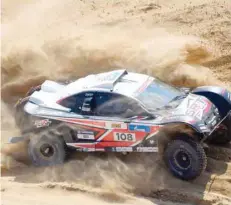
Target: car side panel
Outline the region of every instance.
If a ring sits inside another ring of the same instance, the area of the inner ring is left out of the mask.
[[[104,121],[102,120],[98,121],[87,119],[62,118],[61,118],[57,118],[55,119],[68,123],[72,124],[72,129],[79,130],[80,127],[86,131],[94,133],[94,140],[86,142],[74,140],[72,141],[65,141],[68,146],[76,148],[79,151],[111,151],[122,152],[126,151],[135,152],[157,152],[157,139],[154,140],[154,136],[159,130],[160,126],[140,125],[129,123],[109,121]],[[78,134],[77,137],[78,140]]]

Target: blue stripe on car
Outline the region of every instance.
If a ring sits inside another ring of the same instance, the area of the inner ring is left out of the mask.
[[[150,132],[151,130],[150,126],[142,125],[130,124],[129,126],[129,130],[132,131],[137,131]]]

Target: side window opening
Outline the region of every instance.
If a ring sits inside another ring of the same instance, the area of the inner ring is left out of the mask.
[[[94,107],[94,95],[93,93],[85,92],[87,93],[82,93],[68,97],[62,100],[62,101],[58,103],[63,106],[71,109],[71,113],[72,112],[79,114],[88,115],[92,114]]]
[[[139,106],[137,102],[129,98],[128,97],[113,93],[114,94],[108,93],[99,93],[96,97],[96,106],[95,115],[99,116],[116,117],[130,118],[131,117],[137,116],[140,114],[144,114],[145,116],[146,112],[141,108],[143,107]]]
[[[134,100],[128,97],[119,94],[113,93],[105,93],[107,92],[97,93],[96,95],[92,92],[85,92],[79,94],[68,97],[62,100],[62,101],[58,103],[63,106],[71,109],[71,112],[73,112],[77,114],[86,115],[92,115],[110,117],[115,117],[130,118],[136,116],[143,116],[147,115],[146,111]]]

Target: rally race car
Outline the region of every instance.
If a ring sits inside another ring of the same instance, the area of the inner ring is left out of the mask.
[[[15,143],[21,140],[28,139],[28,152],[32,163],[37,166],[48,166],[63,163],[67,158],[70,149],[83,152],[120,152],[124,153],[137,152],[159,152],[160,132],[162,137],[165,129],[174,125],[184,126],[191,130],[190,134],[183,129],[169,128],[164,137],[171,135],[163,148],[163,158],[167,166],[173,175],[184,180],[196,179],[205,169],[207,161],[204,146],[210,143],[227,144],[231,142],[231,93],[227,90],[220,87],[204,86],[193,89],[173,87],[154,77],[139,73],[129,72],[125,69],[121,69],[87,76],[70,82],[60,83],[47,80],[42,84],[31,89],[24,98],[20,99],[16,104],[16,110],[15,119],[22,132],[22,136],[12,138],[10,142]],[[171,129],[177,129],[171,133]]]

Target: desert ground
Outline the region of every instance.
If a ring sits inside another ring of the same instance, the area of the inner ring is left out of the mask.
[[[18,157],[25,157],[25,146],[14,147],[5,145],[10,137],[19,135],[12,113],[12,106],[18,98],[23,96],[31,86],[37,85],[47,79],[53,80],[64,79],[76,79],[87,74],[126,67],[128,70],[140,72],[155,76],[173,85],[193,87],[204,85],[218,85],[231,89],[231,0],[218,1],[212,0],[114,0],[107,1],[101,0],[39,0],[35,1],[23,0],[3,0],[1,11],[2,45],[1,60],[1,146],[4,151],[1,155],[1,162],[7,169],[2,170],[1,177],[1,205],[41,205],[83,204],[92,205],[108,205],[113,203],[120,205],[178,205],[182,204],[199,205],[222,205],[231,204],[231,144],[225,147],[217,146],[210,146],[208,153],[208,166],[205,173],[197,179],[191,182],[187,182],[176,179],[166,170],[161,160],[157,156],[148,154],[132,154],[122,159],[115,155],[111,154],[103,156],[78,154],[64,165],[51,168],[34,168],[16,160],[7,154],[12,153]]]

